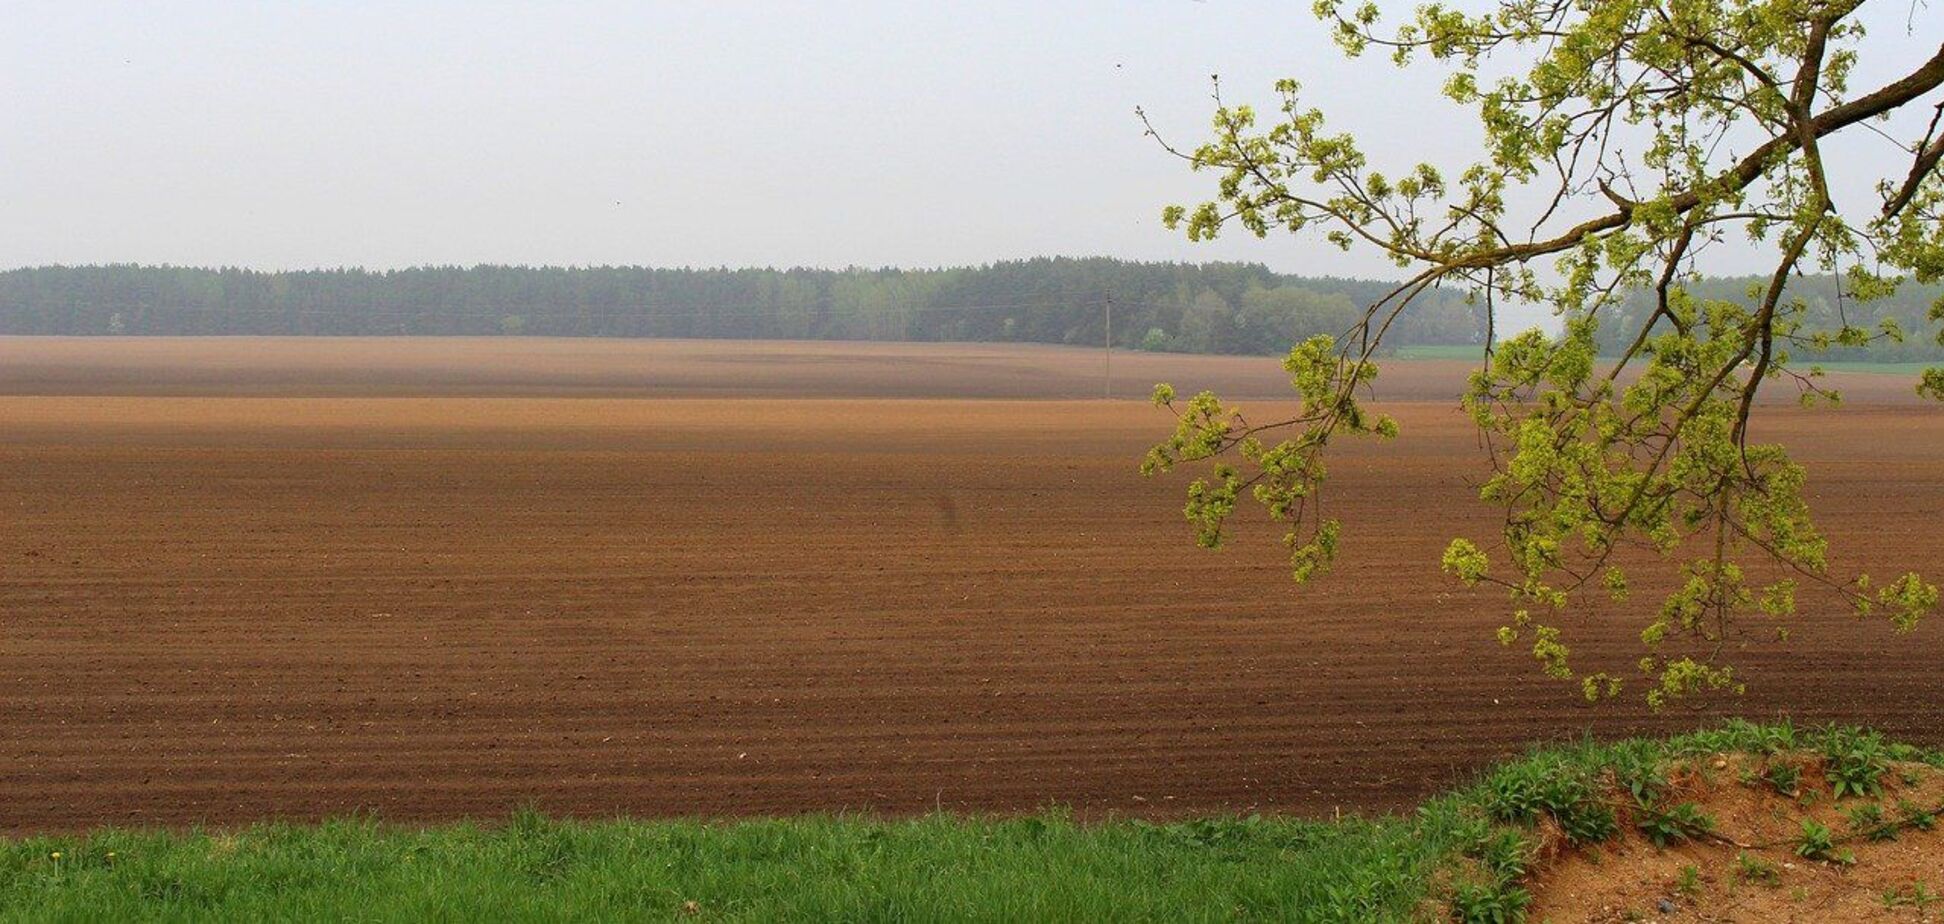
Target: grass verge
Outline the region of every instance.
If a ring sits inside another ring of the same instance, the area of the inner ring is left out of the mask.
[[[81,837],[32,838],[8,843],[0,863],[0,916],[8,920],[640,920],[689,916],[699,920],[1227,920],[1239,917],[1303,917],[1296,909],[1359,908],[1374,920],[1398,916],[1418,897],[1417,880],[1440,860],[1444,838],[1417,838],[1414,826],[1393,820],[1322,823],[1283,819],[1224,819],[1165,825],[1127,821],[1080,825],[1056,813],[1012,820],[937,816],[898,821],[822,817],[736,822],[557,821],[522,812],[503,824],[409,828],[353,819],[314,826],[263,825],[230,834],[104,831]]]
[[[354,819],[304,826],[268,824],[230,833],[103,830],[83,836],[18,838],[0,845],[0,920],[67,921],[134,920],[708,920],[999,921],[1228,920],[1367,921],[1431,919],[1518,921],[1531,898],[1523,889],[1542,829],[1570,843],[1601,842],[1629,823],[1658,838],[1680,838],[1700,825],[1673,805],[1651,808],[1666,763],[1694,755],[1804,748],[1830,754],[1831,766],[1860,746],[1866,758],[1944,764],[1944,755],[1841,730],[1733,723],[1676,738],[1548,747],[1495,769],[1460,791],[1429,801],[1411,816],[1317,822],[1279,818],[1219,818],[1172,824],[1119,821],[1080,825],[1058,812],[1023,818],[936,816],[906,820],[824,817],[715,823],[692,821],[557,821],[526,811],[501,824],[415,828]],[[1614,812],[1612,793],[1633,791],[1641,807]]]

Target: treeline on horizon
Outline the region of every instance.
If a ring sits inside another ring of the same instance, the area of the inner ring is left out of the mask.
[[[474,335],[1021,342],[1098,345],[1105,339],[1106,301],[1113,300],[1113,342],[1123,348],[1202,353],[1277,354],[1308,335],[1342,332],[1394,282],[1276,273],[1259,264],[1135,262],[1108,258],[1039,258],[946,269],[774,269],[494,266],[270,271],[127,265],[52,266],[0,271],[0,335]],[[1901,344],[1881,337],[1867,345],[1795,352],[1797,360],[1944,361],[1929,313],[1944,287],[1906,284],[1890,297],[1864,303],[1845,297],[1834,276],[1799,276],[1787,292],[1806,304],[1805,328],[1830,331],[1844,322],[1875,331],[1890,317],[1908,334]],[[1457,291],[1431,290],[1387,333],[1386,346],[1480,344],[1486,331],[1483,314]],[[1603,310],[1598,337],[1603,354],[1615,355],[1631,343],[1653,302],[1641,291]],[[1689,284],[1696,297],[1749,302],[1752,280],[1722,276]]]
[[[1314,333],[1340,333],[1395,284],[1382,281],[1278,274],[1259,264],[1136,262],[1105,258],[1042,258],[947,269],[727,269],[491,266],[269,271],[126,265],[36,267],[0,272],[0,335],[474,335],[1021,342],[1098,345],[1105,341],[1106,301],[1113,301],[1113,342],[1119,347],[1200,353],[1273,354]],[[1390,345],[1481,343],[1483,316],[1457,293],[1433,292],[1416,304],[1390,333]]]

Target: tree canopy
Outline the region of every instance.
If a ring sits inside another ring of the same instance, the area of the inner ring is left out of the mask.
[[[1349,56],[1385,51],[1397,66],[1444,69],[1443,95],[1477,120],[1484,148],[1473,162],[1376,168],[1355,137],[1333,132],[1293,79],[1278,83],[1273,113],[1216,99],[1212,139],[1190,149],[1162,146],[1219,179],[1209,202],[1165,209],[1164,222],[1201,241],[1234,226],[1254,234],[1319,232],[1341,248],[1374,248],[1407,272],[1407,280],[1368,304],[1340,334],[1307,338],[1285,360],[1299,401],[1283,419],[1256,423],[1208,392],[1180,400],[1164,385],[1154,397],[1179,413],[1178,429],[1147,456],[1147,472],[1202,462],[1185,507],[1203,546],[1218,546],[1239,499],[1249,494],[1286,527],[1295,578],[1305,580],[1330,566],[1344,528],[1321,512],[1325,451],[1341,434],[1395,435],[1395,423],[1364,408],[1380,351],[1414,301],[1442,288],[1466,291],[1484,311],[1489,333],[1463,404],[1484,437],[1487,472],[1480,497],[1505,513],[1499,540],[1453,539],[1441,564],[1464,583],[1497,586],[1511,598],[1500,640],[1528,647],[1549,675],[1577,681],[1589,700],[1616,695],[1630,676],[1644,680],[1649,703],[1742,685],[1725,652],[1757,630],[1785,637],[1802,587],[1826,592],[1904,632],[1937,606],[1938,589],[1917,575],[1834,574],[1802,493],[1806,474],[1782,446],[1752,440],[1749,423],[1761,390],[1792,387],[1806,404],[1837,401],[1811,363],[1820,353],[1912,339],[1910,312],[1859,309],[1944,280],[1944,100],[1944,50],[1893,64],[1894,77],[1857,86],[1858,62],[1870,50],[1858,0],[1499,0],[1478,13],[1433,3],[1390,25],[1377,6],[1318,0],[1314,10]],[[1559,618],[1592,593],[1638,613],[1644,653],[1634,664],[1582,665]],[[1867,203],[1831,192],[1856,167],[1824,155],[1833,142],[1867,133],[1899,158]],[[1767,256],[1767,271],[1741,283],[1702,282],[1712,255],[1729,240]],[[1564,332],[1493,336],[1500,312],[1511,303],[1550,305]],[[1630,604],[1629,554],[1661,562],[1668,591],[1649,604]],[[1931,369],[1919,391],[1944,398],[1944,369]],[[1932,287],[1924,326],[1944,316]]]

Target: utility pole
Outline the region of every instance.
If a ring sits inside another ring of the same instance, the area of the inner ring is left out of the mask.
[[[1113,386],[1111,359],[1112,345],[1112,311],[1113,303],[1111,293],[1105,297],[1105,340],[1104,344],[1105,368],[1105,376],[1104,397],[1112,399]]]

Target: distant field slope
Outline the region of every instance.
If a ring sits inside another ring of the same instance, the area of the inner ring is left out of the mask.
[[[1114,396],[1145,398],[1158,380],[1186,389],[1213,388],[1238,397],[1279,397],[1291,393],[1277,359],[1115,352],[1110,361],[1103,349],[1039,345],[690,340],[603,340],[570,338],[0,338],[0,395],[388,395],[1042,398],[1102,397],[1111,374]],[[1463,382],[1463,362],[1419,363],[1384,384],[1398,395],[1452,397]]]
[[[904,398],[1086,398],[1111,393],[1118,398],[1147,398],[1155,382],[1169,382],[1183,395],[1208,388],[1232,399],[1281,399],[1293,394],[1277,359],[1115,351],[1110,359],[1101,348],[1025,344],[666,340],[505,337],[115,337],[0,337],[0,395],[307,396],[498,396]],[[1457,401],[1478,348],[1442,348],[1423,358],[1387,359],[1374,391],[1381,400]],[[1855,403],[1915,403],[1913,371],[1897,375],[1834,374],[1830,381]],[[1784,383],[1770,398],[1786,402],[1792,393]]]

